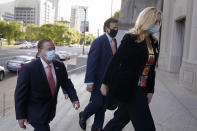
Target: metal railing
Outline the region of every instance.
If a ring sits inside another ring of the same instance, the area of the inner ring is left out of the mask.
[[[14,88],[5,93],[1,93],[0,96],[0,117],[3,117],[12,112],[13,112],[14,108],[14,93],[15,89]],[[71,78],[71,75],[75,73],[81,73],[85,71],[86,69],[86,65],[80,67],[78,67],[74,69],[67,71],[69,78]]]
[[[4,117],[5,115],[10,113],[12,110],[14,106],[14,89],[9,90],[8,92],[0,94],[0,116]]]
[[[86,65],[82,66],[81,66],[77,68],[67,71],[68,75],[73,74],[71,73],[82,72],[86,70]]]

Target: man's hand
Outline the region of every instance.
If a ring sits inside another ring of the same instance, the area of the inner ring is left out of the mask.
[[[94,84],[90,85],[87,85],[86,89],[88,92],[92,92],[93,90]]]
[[[152,99],[153,93],[149,93],[147,94],[148,104],[150,103]]]
[[[27,119],[22,119],[18,120],[18,121],[20,128],[26,129],[26,127],[25,123],[28,124]]]
[[[76,110],[80,108],[80,104],[79,101],[75,101],[71,104],[73,104],[73,106]]]
[[[107,85],[103,84],[102,83],[100,90],[102,95],[105,96],[107,95],[108,88]]]
[[[65,99],[66,99],[70,98],[68,96],[68,94],[64,94]]]

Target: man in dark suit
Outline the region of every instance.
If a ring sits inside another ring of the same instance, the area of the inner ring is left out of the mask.
[[[115,53],[117,49],[117,44],[115,38],[117,34],[118,30],[118,22],[115,18],[110,18],[104,22],[104,34],[96,39],[94,41],[90,49],[88,56],[87,67],[85,79],[85,83],[87,84],[87,88],[86,86],[87,91],[91,92],[91,95],[89,103],[85,108],[84,111],[80,112],[79,117],[79,121],[80,127],[84,130],[86,130],[86,120],[94,114],[95,114],[94,122],[92,126],[92,131],[98,131],[102,130],[107,103],[107,99],[101,94],[100,89],[102,83],[102,79],[106,68],[110,60]]]
[[[68,75],[65,66],[61,61],[55,60],[55,47],[53,41],[50,39],[44,39],[38,42],[38,49],[39,57],[35,60],[25,65],[22,69],[19,75],[15,92],[15,104],[16,118],[18,121],[20,127],[26,129],[25,122],[28,122],[34,127],[35,131],[50,131],[49,123],[52,121],[55,115],[56,111],[57,97],[60,85],[64,93],[65,97],[69,96],[69,97],[72,102],[76,110],[80,107],[77,95],[73,85],[70,79],[68,79]]]

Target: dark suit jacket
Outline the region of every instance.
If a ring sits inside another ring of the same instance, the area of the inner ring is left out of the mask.
[[[53,62],[55,70],[57,80],[57,84],[54,97],[52,96],[47,78],[42,64],[40,58],[37,58],[37,59],[28,64],[25,65],[20,72],[17,82],[17,85],[15,91],[15,103],[16,119],[26,119],[31,123],[48,123],[54,118],[56,110],[57,98],[57,96],[60,86],[62,87],[64,93],[68,93],[69,97],[70,98],[72,102],[78,100],[77,94],[71,81],[68,77],[66,69],[64,64],[58,60],[54,60]]]
[[[109,93],[116,99],[120,101],[128,102],[131,99],[132,95],[138,87],[138,82],[140,74],[141,75],[144,68],[148,59],[148,51],[147,46],[145,40],[143,42],[139,43],[136,42],[137,38],[137,36],[133,34],[126,34],[123,38],[121,42],[121,44],[117,52],[112,59],[109,64],[106,71],[105,75],[103,79],[103,83],[109,86]],[[159,51],[158,48],[158,42],[154,40],[153,40],[152,36],[150,36],[151,40],[151,44],[152,44],[156,59],[154,64],[152,65],[148,75],[147,86],[145,89],[146,93],[153,93],[154,91],[155,77],[155,67],[158,56]]]
[[[100,89],[100,88],[102,81],[103,76],[107,66],[109,62],[112,57],[113,56],[111,47],[108,39],[106,35],[107,34],[103,34],[103,35],[94,40],[94,41],[90,49],[88,56],[87,67],[85,79],[85,83],[94,82],[94,85],[95,89]],[[116,49],[117,51],[117,43],[115,39],[115,43]]]

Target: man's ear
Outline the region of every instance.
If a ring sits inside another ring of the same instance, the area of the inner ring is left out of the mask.
[[[105,32],[108,33],[108,30],[107,29],[109,28],[105,27]]]
[[[41,49],[38,49],[38,54],[42,53],[41,52]]]
[[[108,30],[110,29],[106,27],[106,32],[109,33],[110,31]]]

